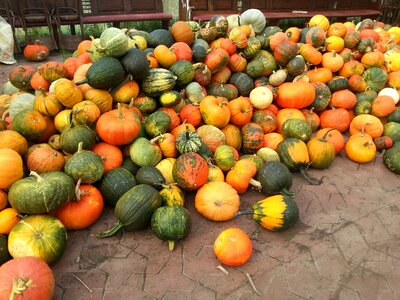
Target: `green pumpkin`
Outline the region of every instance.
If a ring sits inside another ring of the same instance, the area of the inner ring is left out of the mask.
[[[195,70],[192,65],[192,63],[186,60],[178,60],[169,68],[169,72],[170,71],[177,77],[176,81],[179,85],[184,86],[191,82],[193,79],[195,75]]]
[[[170,31],[169,31],[165,29],[156,29],[152,31],[151,31],[146,39],[148,43],[148,47],[152,48],[156,48],[159,45],[164,45],[170,48],[175,41]]]
[[[166,181],[162,174],[156,167],[148,166],[143,166],[141,167],[140,167],[136,175],[136,179],[139,185],[140,184],[146,184],[150,185],[158,190],[161,190],[166,183]]]
[[[158,110],[149,115],[145,120],[144,127],[146,132],[148,136],[153,137],[161,134],[166,133],[170,126],[171,122],[171,120],[169,116],[165,112]]]
[[[168,241],[169,248],[170,252],[174,250],[175,243],[176,241],[184,238],[190,232],[191,226],[191,221],[189,212],[182,206],[163,206],[156,209],[153,214],[151,220],[151,228],[153,232],[159,239]]]
[[[158,191],[152,186],[145,184],[140,184],[135,186],[122,195],[115,205],[114,213],[117,221],[110,230],[99,232],[98,237],[102,238],[109,237],[113,235],[123,228],[128,231],[133,231],[143,229],[150,223],[152,215],[157,208],[161,206],[162,202]]]
[[[171,90],[175,86],[177,78],[172,72],[166,69],[162,68],[154,68],[149,70],[146,77],[142,81],[142,90],[145,95],[152,97],[156,97],[161,95],[165,91]]]
[[[209,27],[215,28],[217,31],[219,36],[222,36],[226,34],[228,29],[228,21],[225,16],[221,15],[215,15],[213,16],[212,16],[209,22]]]
[[[135,139],[131,145],[129,149],[129,153],[131,158],[133,162],[140,166],[155,166],[162,158],[162,154],[161,150],[158,145],[152,143],[147,139],[143,137],[138,137],[140,138]]]
[[[367,89],[366,91],[360,93],[356,93],[356,96],[357,102],[366,100],[372,103],[372,102],[378,95],[379,94],[375,91],[371,89]]]
[[[264,65],[261,61],[257,60],[253,60],[246,65],[246,74],[253,78],[257,78],[262,76],[264,72]]]
[[[76,83],[77,85],[87,83],[92,87],[98,89],[102,89],[107,90],[111,88],[115,87],[124,81],[125,77],[125,71],[120,61],[113,57],[104,57],[93,63],[89,68],[86,74],[86,78]]]
[[[389,115],[386,117],[388,118],[386,118],[388,122],[393,122],[400,123],[400,107],[396,107],[394,111]]]
[[[177,149],[181,154],[191,152],[198,152],[203,142],[202,139],[198,133],[194,131],[190,131],[188,127],[186,127],[186,130],[178,134],[177,138],[176,139],[176,147]]]
[[[119,198],[126,192],[132,188],[137,185],[137,182],[134,175],[124,167],[120,167],[112,170],[105,174],[104,175],[99,185],[99,189],[106,203],[113,207],[115,206]]]
[[[13,227],[8,237],[8,250],[13,257],[34,256],[40,258],[48,264],[51,264],[61,257],[66,247],[67,241],[67,231],[64,225],[56,217],[46,214],[42,214],[38,215],[32,215],[25,217]]]
[[[161,106],[166,107],[172,107],[176,105],[180,102],[182,98],[181,94],[178,91],[174,90],[170,90],[172,91],[167,91],[162,93],[159,98],[159,102]]]
[[[299,210],[297,205],[295,201],[293,201],[291,197],[284,195],[279,194],[257,201],[252,207],[252,209],[238,212],[237,215],[253,214],[253,220],[260,224],[263,227],[269,230],[274,231],[279,231],[293,227],[299,219]]]
[[[366,52],[370,52],[374,51],[375,47],[376,47],[376,43],[374,39],[370,37],[367,37],[362,39],[358,42],[356,47],[358,51],[362,53]]]
[[[6,235],[4,235],[0,234],[0,266],[11,259],[13,259],[12,258],[8,250],[8,239]]]
[[[8,193],[8,199],[11,206],[21,213],[30,214],[39,214],[48,213],[56,210],[63,204],[71,200],[75,195],[75,184],[72,178],[63,172],[57,171],[47,172],[40,175],[32,171],[30,176],[21,179],[13,183]]]
[[[236,86],[226,84],[222,83],[218,84],[219,83],[213,83],[207,86],[207,95],[209,95],[223,97],[229,100],[232,100],[238,97],[239,92]]]
[[[334,76],[327,84],[332,93],[333,92],[340,90],[343,90],[348,88],[348,80],[346,77],[342,76]]]
[[[377,92],[378,92],[384,88],[388,79],[388,75],[385,71],[380,68],[376,67],[371,67],[364,71],[363,75],[362,75],[368,87],[373,90]]]
[[[136,175],[137,172],[140,167],[135,163],[134,163],[130,157],[125,157],[122,163],[121,167],[124,168],[130,172],[131,174]]]
[[[42,115],[38,111],[30,110],[22,110],[15,115],[12,121],[11,125],[11,129],[19,133],[29,140],[33,140],[39,138],[45,132],[46,126],[46,121]]]
[[[306,66],[306,62],[302,55],[297,55],[291,59],[290,60],[286,66],[287,72],[292,76],[297,76],[303,74],[305,70]]]
[[[312,83],[314,87],[315,91],[315,97],[313,101],[310,106],[310,107],[314,108],[315,113],[316,112],[320,112],[324,110],[328,107],[332,94],[330,89],[325,83],[319,82],[314,82],[316,83]]]
[[[307,142],[311,137],[312,133],[312,130],[310,126],[306,121],[299,119],[288,119],[283,123],[282,128],[282,134],[284,138],[297,138],[303,141],[303,142]]]
[[[385,151],[383,155],[383,162],[386,167],[390,170],[396,174],[400,174],[400,146],[395,145],[391,148],[386,150]]]
[[[193,57],[193,61],[196,62],[204,62],[204,60],[207,54],[207,49],[200,45],[194,45],[196,46],[192,46]]]
[[[241,72],[237,72],[237,73],[232,74],[229,80],[229,83],[232,84],[237,87],[240,96],[248,96],[250,93],[254,88],[254,82],[252,78],[248,75],[245,73]]]
[[[76,125],[71,122],[71,125],[67,128],[63,130],[60,136],[60,147],[65,153],[70,154],[75,153],[78,149],[79,143],[82,143],[82,149],[88,150],[92,148],[96,143],[96,132],[85,125]],[[71,118],[73,117],[71,113]]]
[[[386,136],[390,137],[394,143],[400,141],[400,123],[394,122],[389,122],[385,124],[383,128],[383,135]]]
[[[260,40],[255,37],[249,37],[248,40],[247,46],[241,51],[247,59],[253,58],[260,50],[261,48],[261,44]]]
[[[293,183],[292,179],[292,175],[289,170],[284,164],[279,161],[269,161],[264,163],[260,169],[257,173],[255,179],[259,182],[251,181],[250,183],[258,188],[264,194],[268,196],[272,195],[281,194],[289,196],[295,195],[289,191]]]
[[[149,114],[153,112],[157,109],[157,102],[155,98],[147,96],[141,95],[140,96],[135,99],[134,98],[133,105],[134,107],[138,108],[140,112],[144,115]]]
[[[149,63],[149,62],[144,51],[139,49],[134,48],[132,49],[131,49],[121,58],[121,62],[126,72],[131,75],[134,79],[139,80],[144,79],[147,74],[150,68]]]
[[[79,143],[78,150],[66,163],[64,167],[64,172],[68,175],[72,177],[76,182],[80,179],[82,183],[86,183],[90,184],[100,180],[103,176],[104,170],[103,160],[100,155],[89,150],[82,150],[82,143]]]
[[[118,57],[124,55],[128,50],[129,37],[120,29],[115,27],[108,27],[101,33],[100,38],[100,44],[101,48],[99,50],[103,51],[107,56],[111,56]]]
[[[357,101],[357,102],[353,110],[355,115],[365,114],[369,114],[371,112],[372,106],[371,102],[370,102],[367,100],[363,100],[361,101]]]
[[[253,60],[260,60],[264,65],[264,76],[268,76],[272,74],[274,70],[278,69],[277,68],[277,64],[274,57],[271,53],[266,50],[261,50],[254,56]]]
[[[238,159],[237,155],[237,151],[232,147],[228,145],[221,145],[219,146],[218,146],[213,155],[215,163],[222,171],[229,171],[235,164],[235,163]]]

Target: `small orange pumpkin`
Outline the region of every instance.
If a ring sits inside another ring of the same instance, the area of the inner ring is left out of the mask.
[[[346,143],[345,147],[345,151],[348,158],[355,162],[360,163],[366,163],[371,161],[375,158],[377,150],[375,145],[371,136],[361,131],[360,133],[350,136]]]
[[[228,103],[227,99],[223,97],[216,97],[210,95],[202,99],[200,103],[200,110],[202,117],[204,121],[207,125],[212,125],[221,128],[227,125],[230,119],[231,112],[227,105]]]
[[[20,217],[18,215],[19,212],[15,209],[11,207],[10,208],[6,208],[0,211],[0,234],[4,234],[8,235],[13,227],[15,225],[20,221]]]

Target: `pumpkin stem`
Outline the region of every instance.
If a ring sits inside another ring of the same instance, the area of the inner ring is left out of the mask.
[[[24,291],[32,285],[32,281],[31,279],[27,279],[20,277],[16,277],[18,278],[14,278],[11,292],[9,298],[9,300],[13,300],[17,298],[16,297],[17,295],[21,295]]]
[[[253,214],[253,209],[249,209],[247,210],[239,211],[234,214],[234,218],[235,217],[243,215],[246,215]]]
[[[295,195],[295,193],[290,191],[285,187],[283,187],[281,191],[281,194],[285,196],[292,197],[296,196]]]
[[[39,85],[39,91],[41,92],[42,96],[46,97],[47,96],[46,92],[41,85],[40,87]]]
[[[78,147],[78,148],[77,152],[80,153],[82,152],[83,144],[83,142],[79,142]]]
[[[114,226],[110,229],[106,231],[99,232],[97,235],[99,238],[104,238],[112,236],[117,233],[120,229],[122,229],[124,225],[119,221],[118,222],[114,224]]]
[[[161,139],[163,139],[163,134],[160,134],[158,135],[152,139],[150,140],[150,144],[154,145],[152,144],[154,144]]]
[[[222,265],[218,265],[217,268],[218,269],[222,271],[225,275],[228,275],[229,273],[230,272],[226,270]]]
[[[75,83],[77,86],[83,84],[87,83],[88,81],[88,79],[86,78],[83,79]]]
[[[32,176],[36,177],[36,178],[39,183],[43,181],[43,179],[37,172],[33,171],[31,171],[29,175]]]
[[[118,115],[118,119],[123,119],[122,108],[121,104],[119,101],[117,104]]]
[[[335,130],[335,128],[332,128],[328,130],[327,131],[322,137],[321,139],[320,137],[320,141],[326,142],[328,140],[326,139],[328,135],[331,131]]]
[[[262,186],[260,182],[252,178],[249,180],[249,184],[256,188],[259,192],[262,188]]]
[[[306,181],[312,185],[320,185],[322,182],[322,177],[321,179],[317,179],[309,176],[306,172],[305,169],[301,168],[300,171],[301,175],[306,179]]]
[[[75,190],[76,201],[79,201],[82,195],[82,193],[80,189],[81,181],[81,179],[79,179],[76,185]]]
[[[4,121],[5,121],[6,118],[9,114],[9,110],[8,110],[4,111],[4,112],[1,117],[1,120]]]
[[[174,250],[175,242],[174,240],[168,240],[169,250],[170,251],[172,252]]]

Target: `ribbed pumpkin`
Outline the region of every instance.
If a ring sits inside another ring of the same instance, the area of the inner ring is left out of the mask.
[[[373,138],[375,138],[380,137],[383,133],[383,125],[379,118],[369,114],[361,114],[354,117],[351,122],[349,128],[350,135],[354,135],[363,132],[369,135]]]
[[[109,237],[113,235],[123,228],[128,231],[133,231],[142,229],[150,223],[152,214],[162,203],[161,198],[158,191],[150,185],[144,184],[140,184],[133,187],[120,197],[115,206],[114,213],[117,221],[111,229],[104,231],[98,233],[98,237],[102,238]]]
[[[41,64],[38,70],[40,75],[48,82],[52,82],[58,79],[63,78],[67,76],[66,71],[63,65],[63,63],[54,61],[50,61],[45,63]]]
[[[104,171],[103,161],[100,155],[91,151],[82,149],[82,142],[80,142],[77,150],[72,157],[67,160],[64,170],[66,174],[72,177],[76,182],[80,179],[82,183],[93,183],[101,179],[103,175]]]
[[[233,218],[235,213],[239,210],[240,200],[238,193],[228,183],[224,182],[208,182],[197,191],[195,197],[195,206],[197,211],[202,215],[208,219],[214,221],[225,221],[229,220]]]
[[[350,136],[345,145],[345,151],[348,158],[355,162],[360,163],[366,163],[371,161],[375,158],[376,154],[376,146],[374,143],[372,137],[367,134],[361,131],[360,133]]]
[[[201,137],[204,144],[207,145],[210,150],[214,153],[218,146],[225,144],[226,144],[226,138],[223,132],[217,127],[213,125],[202,125],[196,129],[196,131],[200,136]]]
[[[41,147],[34,150],[27,156],[26,163],[28,170],[38,172],[36,173],[41,173],[53,171],[62,171],[64,166],[65,162],[64,156],[58,151],[51,148]]]
[[[31,175],[15,182],[10,188],[8,196],[9,201],[12,207],[16,208],[19,212],[29,214],[38,214],[47,213],[55,210],[64,203],[72,199],[74,192],[75,185],[71,177],[64,173],[59,171],[52,172],[48,172],[40,175],[35,172],[31,172]]]
[[[176,21],[171,27],[170,31],[174,38],[176,42],[184,42],[190,46],[192,43],[194,39],[194,34],[189,24],[183,21]]]
[[[85,99],[89,101],[91,101],[97,105],[99,109],[101,114],[111,110],[113,102],[113,98],[109,92],[105,90],[95,89],[89,89],[85,94]]]
[[[21,156],[14,150],[7,148],[2,148],[0,151],[0,189],[7,189],[16,181],[23,177],[23,162]]]
[[[162,92],[171,90],[175,86],[177,77],[173,73],[166,69],[162,68],[154,68],[149,70],[149,71],[142,81],[142,90],[145,95],[152,97],[158,96],[162,94]]]
[[[221,128],[227,125],[229,121],[230,117],[230,111],[227,105],[228,101],[223,97],[207,96],[201,100],[200,105],[200,110],[202,117],[204,121],[207,125],[212,125]]]
[[[283,108],[295,108],[300,109],[308,106],[314,101],[315,95],[315,89],[312,84],[307,82],[300,81],[298,82],[288,82],[284,83],[278,87],[277,93],[276,104]]]
[[[198,189],[202,186],[207,182],[208,172],[208,166],[206,161],[203,157],[198,154],[194,152],[185,153],[178,157],[173,167],[173,177],[178,186],[186,190],[194,190]]]
[[[186,208],[179,206],[162,206],[156,209],[153,214],[151,218],[151,227],[152,231],[159,239],[168,241],[169,250],[173,252],[176,240],[182,239],[190,232],[191,226],[191,222],[190,215]]]
[[[297,205],[295,201],[293,201],[291,197],[282,195],[275,195],[264,199],[260,200],[253,204],[252,209],[245,211],[240,212],[236,215],[252,214],[253,220],[260,224],[263,227],[269,230],[274,231],[278,231],[290,228],[295,225],[299,218],[299,210]]]
[[[16,131],[12,130],[3,130],[1,131],[0,132],[0,149],[6,148],[14,150],[19,154],[22,155],[27,151],[28,144],[26,139],[21,134]]]
[[[17,66],[13,68],[10,72],[8,76],[8,78],[11,84],[15,87],[21,90],[29,90],[32,88],[30,82],[31,79],[33,75],[37,70],[36,67],[31,66],[27,65],[23,65],[21,66]]]
[[[40,90],[40,94],[35,98],[34,105],[34,109],[38,111],[42,114],[46,116],[50,116],[53,117],[62,110],[63,106],[63,104],[59,102],[55,94],[53,93],[48,93],[48,95],[42,87]]]
[[[117,57],[121,56],[127,52],[128,48],[128,42],[129,38],[121,29],[113,27],[109,27],[102,32],[100,36],[100,44],[98,48],[99,51],[104,52],[108,56],[112,56]]]
[[[83,101],[78,103],[73,106],[72,117],[74,122],[81,125],[86,125],[90,127],[92,127],[100,116],[100,110],[97,105],[93,102],[89,100],[85,100]]]
[[[64,78],[59,80],[55,83],[54,90],[55,95],[58,101],[66,107],[70,108],[72,107],[77,103],[82,101],[83,99],[83,95],[81,91],[73,81]]]
[[[8,235],[13,227],[20,221],[21,217],[21,216],[18,211],[15,208],[9,207],[1,210],[0,211],[0,235]]]
[[[187,127],[185,131],[179,133],[176,139],[176,147],[180,153],[194,152],[198,152],[199,151],[202,144],[202,140],[200,136],[197,132],[190,131],[188,127]]]
[[[45,118],[38,111],[28,110],[24,110],[17,113],[13,119],[13,121],[11,125],[11,129],[17,131],[27,139],[29,140],[33,140],[38,138],[45,132],[47,125]]]
[[[9,235],[8,242],[8,248],[11,255],[15,258],[19,257],[32,256],[38,257],[48,264],[51,264],[61,257],[66,247],[67,235],[67,231],[64,225],[56,217],[45,214],[39,215],[31,215],[24,218],[13,227]]]
[[[311,163],[311,167],[319,169],[324,169],[329,167],[335,158],[335,149],[332,143],[329,142],[326,138],[330,131],[335,129],[330,129],[321,137],[314,137],[310,139],[307,143],[307,147],[310,158]]]

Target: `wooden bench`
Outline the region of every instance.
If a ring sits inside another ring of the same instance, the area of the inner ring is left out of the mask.
[[[172,19],[172,14],[164,13],[163,10],[162,0],[90,0],[90,10],[84,11],[83,14],[83,24],[106,23],[112,23],[114,27],[119,27],[120,22],[151,21],[161,21],[162,26],[164,29],[168,29],[169,23]]]
[[[313,0],[309,1],[303,0],[244,0],[240,1],[216,0],[191,0],[189,6],[182,7],[180,13],[180,18],[184,19],[186,15],[190,15],[192,20],[200,22],[208,21],[214,15],[222,15],[227,16],[233,14],[239,14],[245,10],[251,8],[256,8],[262,10],[270,25],[276,25],[281,19],[294,18],[310,18],[316,14],[323,14],[329,18],[336,17],[338,21],[344,21],[348,17],[376,18],[381,14],[377,2],[373,3],[372,1],[362,0]]]

